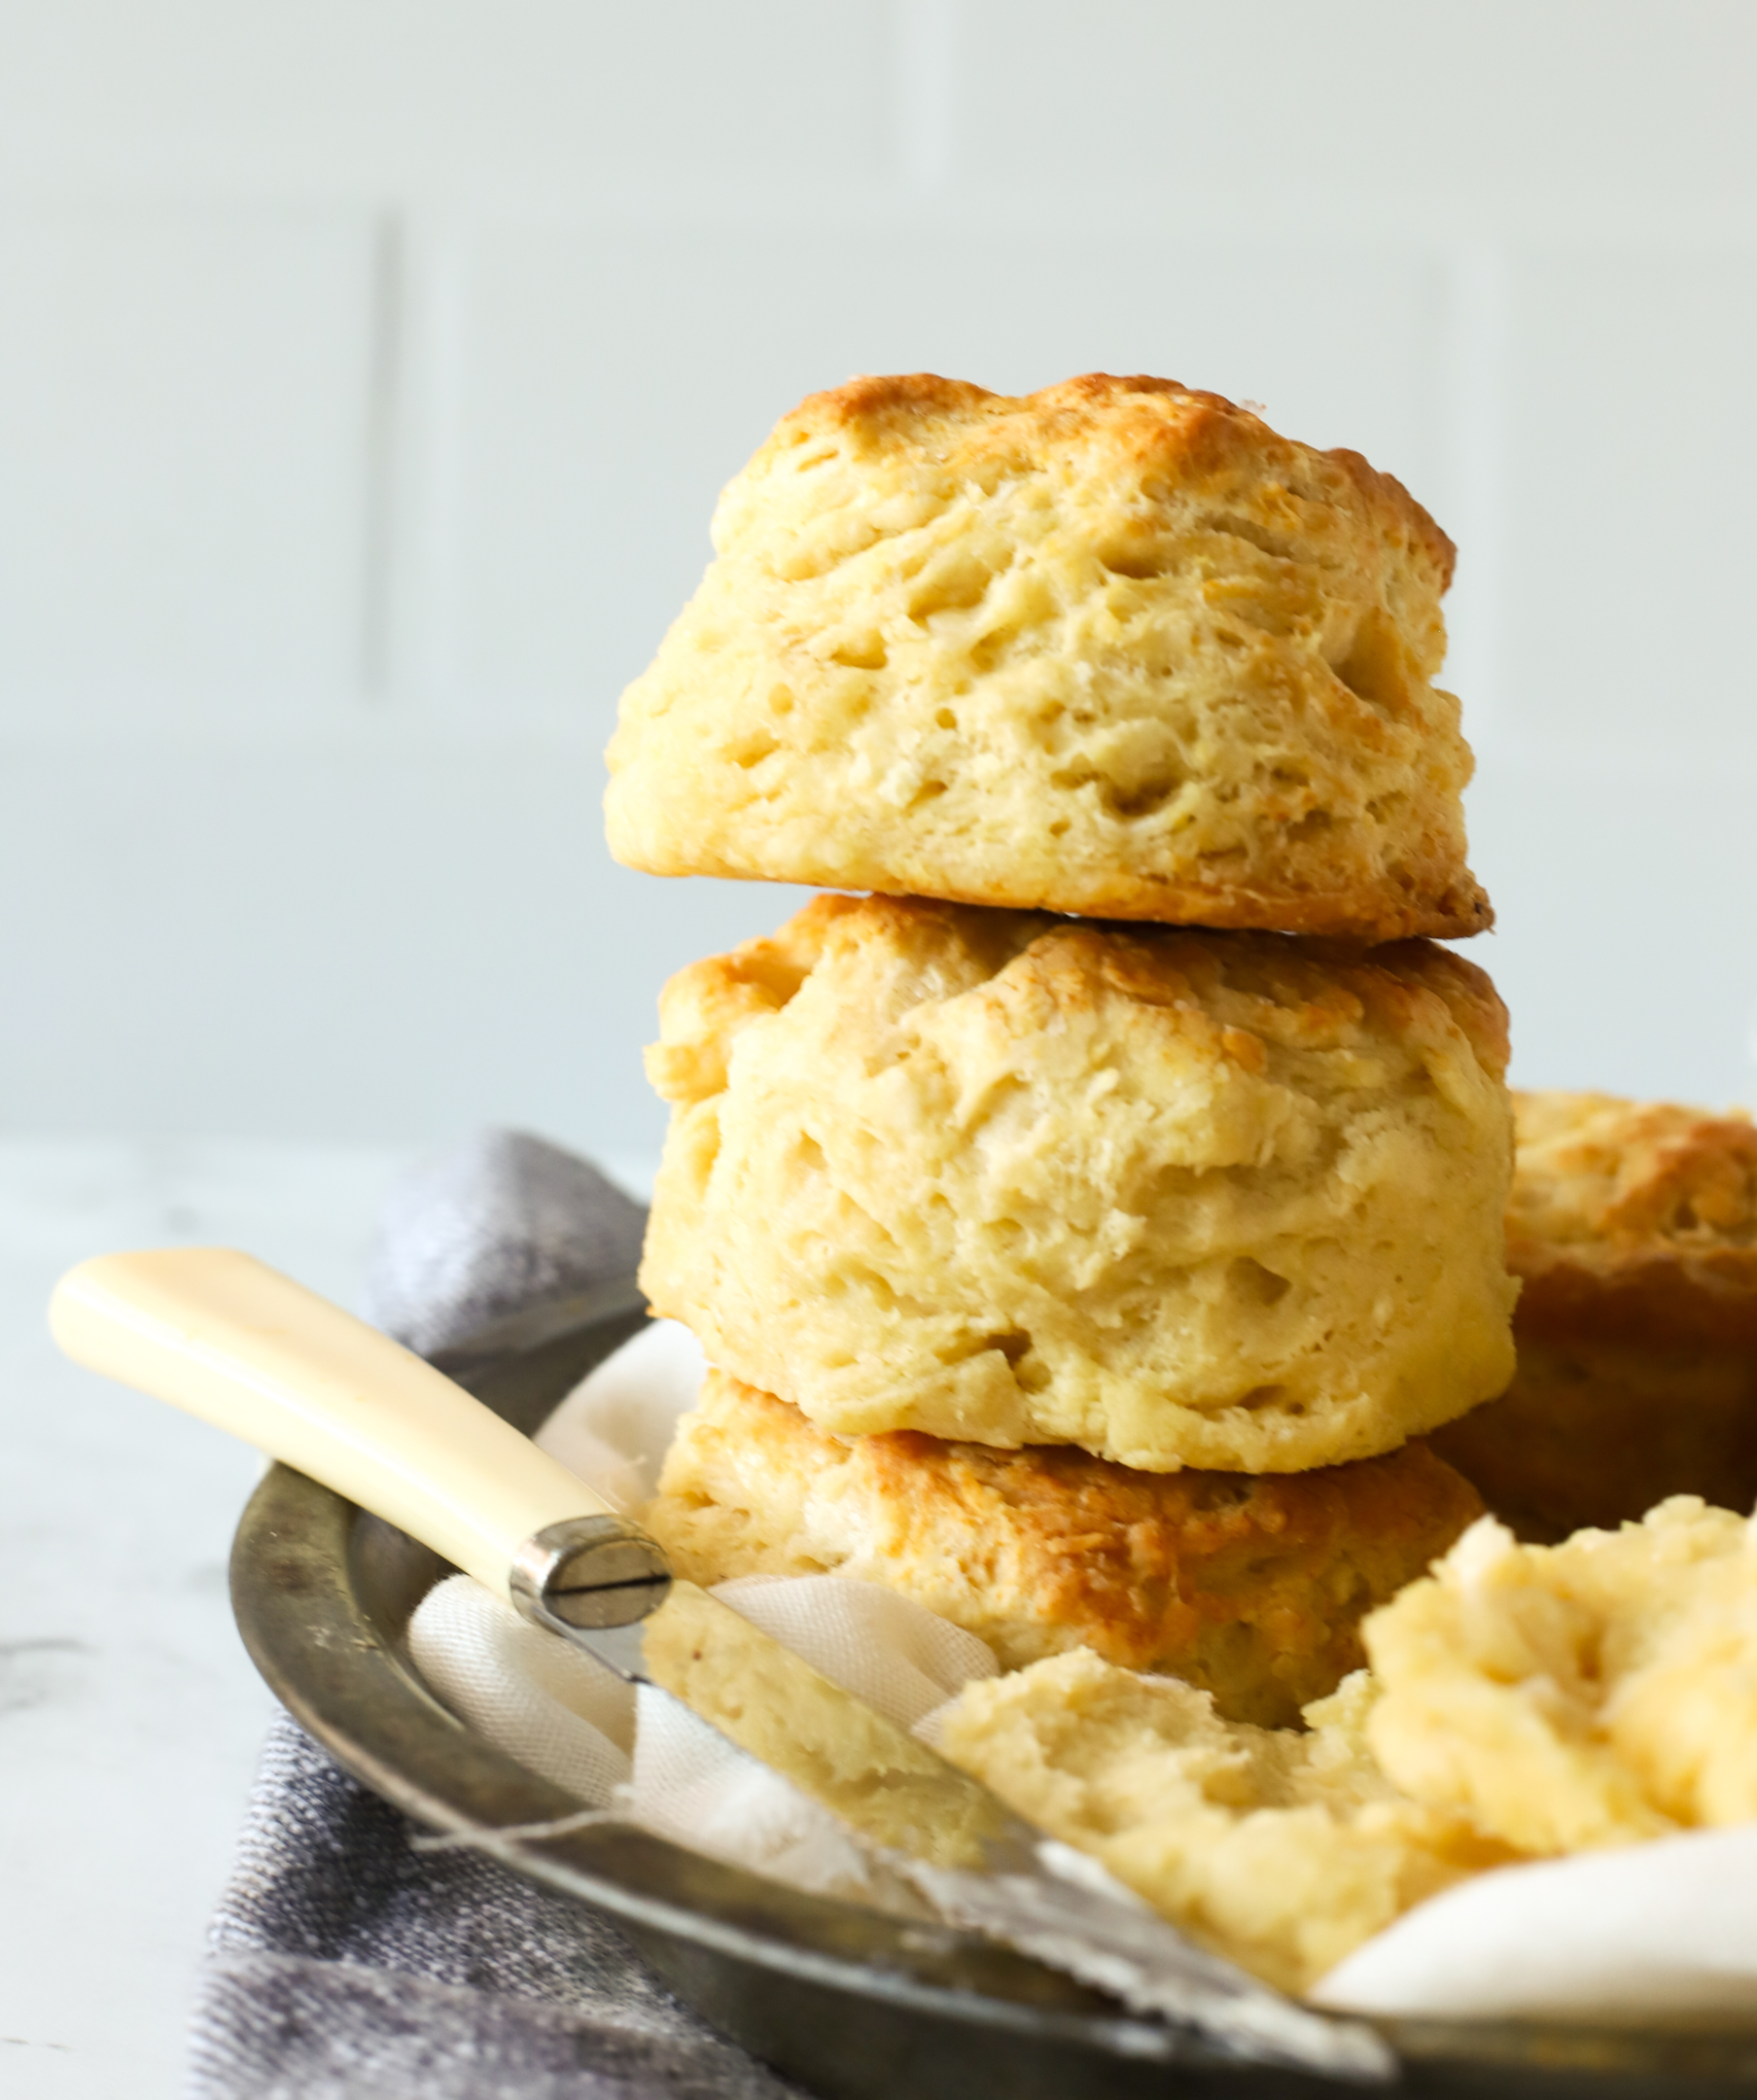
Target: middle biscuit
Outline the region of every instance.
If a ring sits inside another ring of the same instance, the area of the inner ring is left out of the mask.
[[[666,990],[650,1073],[676,1109],[654,1199],[641,1281],[655,1309],[692,1326],[712,1360],[843,1436],[903,1428],[997,1446],[1066,1442],[1141,1470],[1297,1471],[1382,1452],[1503,1390],[1514,1368],[1502,1216],[1512,1169],[1504,1011],[1483,972],[1422,941],[1364,952],[1276,935],[1114,927],[908,899],[820,897],[776,935],[685,969]]]

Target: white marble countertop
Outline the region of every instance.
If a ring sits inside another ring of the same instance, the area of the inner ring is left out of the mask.
[[[236,1242],[347,1303],[355,1301],[378,1202],[402,1156],[388,1151],[210,1143],[0,1142],[0,2090],[11,2100],[166,2100],[181,2087],[184,2021],[208,1913],[224,1878],[272,1701],[239,1644],[229,1614],[225,1576],[230,1532],[260,1467],[255,1454],[193,1420],[75,1368],[57,1356],[44,1332],[43,1308],[54,1278],[76,1259],[117,1247],[179,1242]]]

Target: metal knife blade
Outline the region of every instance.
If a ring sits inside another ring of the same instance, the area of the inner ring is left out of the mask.
[[[747,1755],[832,1812],[869,1853],[916,1886],[948,1921],[983,1933],[1109,1992],[1133,2008],[1194,2029],[1212,2047],[1241,2058],[1283,2064],[1359,2082],[1384,2082],[1397,2075],[1393,2052],[1370,2026],[1310,2012],[1193,1943],[1092,1861],[1036,1830],[986,1788],[730,1608],[690,1583],[674,1581],[662,1605],[639,1623],[602,1628],[546,1621],[623,1677],[677,1699]]]

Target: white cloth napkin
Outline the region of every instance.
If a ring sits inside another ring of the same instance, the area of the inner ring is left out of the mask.
[[[1757,1827],[1711,1832],[1487,1873],[1417,1908],[1332,1971],[1312,1996],[1330,2010],[1403,2015],[1551,2017],[1625,2023],[1757,2012]],[[915,1901],[875,1873],[830,1816],[774,1775],[755,1770],[713,1732],[665,1699],[636,1698],[589,1657],[529,1625],[462,1575],[432,1591],[410,1622],[410,1651],[437,1694],[484,1736],[591,1807],[610,1807],[666,1837],[804,1887],[908,1909]],[[968,1680],[997,1672],[987,1644],[881,1587],[840,1578],[755,1578],[720,1585],[715,1592],[856,1695],[931,1737],[934,1713]],[[626,1507],[650,1495],[678,1416],[694,1403],[704,1365],[693,1337],[672,1322],[655,1322],[596,1370],[553,1413],[537,1441],[613,1501]]]
[[[1691,1833],[1644,1844],[1498,1870],[1459,1885],[1410,1911],[1333,1970],[1311,1995],[1329,2009],[1414,2015],[1524,2017],[1631,2024],[1757,2012],[1757,1826]]]
[[[872,1865],[827,1811],[745,1757],[671,1698],[645,1691],[639,1696],[584,1652],[534,1627],[467,1577],[455,1576],[429,1592],[409,1624],[410,1654],[434,1691],[480,1734],[590,1807],[610,1808],[662,1836],[801,1887],[921,1914],[920,1901]],[[923,1723],[971,1678],[996,1674],[996,1659],[982,1640],[882,1587],[831,1578],[758,1577],[720,1584],[713,1592],[839,1684],[907,1728]],[[630,1507],[652,1493],[677,1418],[693,1403],[705,1366],[692,1335],[673,1322],[654,1322],[595,1371],[551,1415],[536,1440],[616,1506]]]

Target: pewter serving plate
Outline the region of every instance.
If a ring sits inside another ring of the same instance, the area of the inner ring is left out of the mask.
[[[1339,2091],[1330,2082],[1224,2060],[1159,2023],[1139,2018],[1062,1976],[965,1933],[907,1924],[850,1904],[807,1896],[627,1827],[600,1825],[548,1840],[504,1839],[493,1850],[512,1869],[611,1913],[677,1993],[721,2031],[825,2100],[1127,2100],[1151,2093],[1254,2099]],[[440,1831],[494,1831],[561,1819],[578,1804],[469,1732],[428,1694],[408,1660],[404,1629],[420,1597],[450,1570],[436,1555],[300,1475],[276,1465],[252,1496],[234,1541],[230,1581],[237,1623],[255,1662],[292,1713],[348,1770],[420,1823]],[[1749,2030],[1654,2032],[1518,2023],[1383,2021],[1404,2068],[1399,2092],[1616,2099],[1757,2091],[1757,2013]],[[631,1284],[534,1310],[440,1359],[442,1367],[518,1427],[531,1432],[580,1377],[643,1325],[645,1307]]]

